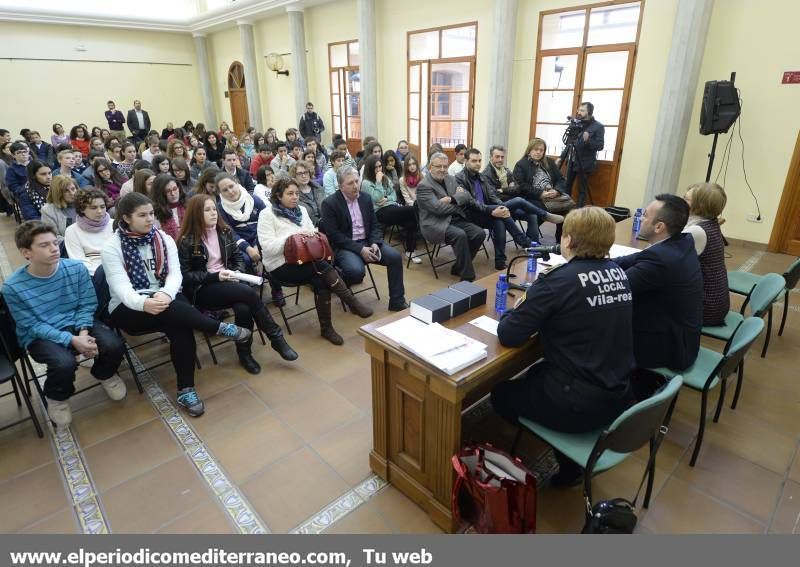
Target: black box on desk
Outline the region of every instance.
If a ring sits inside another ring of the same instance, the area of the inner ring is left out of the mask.
[[[469,299],[469,310],[487,303],[487,290],[484,288],[467,281],[462,281],[450,286],[450,288],[468,297]]]
[[[451,304],[444,300],[432,295],[428,295],[415,299],[410,304],[410,315],[425,323],[440,323],[448,320],[451,316]]]
[[[469,297],[455,290],[448,288],[443,288],[432,293],[431,295],[445,301],[451,305],[451,317],[455,317],[469,310]]]

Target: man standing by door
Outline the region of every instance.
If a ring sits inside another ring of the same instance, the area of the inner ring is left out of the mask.
[[[299,124],[299,130],[302,138],[304,139],[310,136],[313,137],[321,143],[321,135],[325,128],[323,121],[315,111],[313,103],[307,101],[305,114],[301,118]]]
[[[138,145],[140,142],[145,140],[150,130],[151,124],[149,116],[147,111],[142,110],[141,104],[140,100],[134,100],[134,108],[129,110],[127,113],[127,121],[128,127],[134,139],[134,143]]]
[[[123,124],[125,123],[125,119],[122,113],[118,110],[116,110],[114,101],[108,100],[107,105],[108,109],[105,113],[105,117],[107,121],[109,130],[112,136],[117,137],[121,142],[126,140]]]
[[[582,208],[588,195],[590,202],[591,198],[589,182],[589,178],[597,167],[596,153],[604,148],[604,125],[594,119],[593,115],[594,105],[590,102],[582,102],[576,114],[576,118],[580,121],[581,129],[574,142],[567,144],[560,157],[556,160],[556,164],[559,168],[563,160],[567,159],[566,189],[570,194],[576,177],[579,182],[578,206]],[[574,151],[570,153],[570,146],[574,146]]]

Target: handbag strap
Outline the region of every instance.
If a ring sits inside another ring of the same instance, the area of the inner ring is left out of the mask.
[[[660,445],[667,433],[669,429],[667,425],[661,425],[653,438],[653,445],[643,474],[639,485],[631,505],[635,509],[637,501],[649,473],[650,469],[653,464]],[[584,498],[586,503],[587,511],[590,516],[592,515],[592,504],[587,494],[584,491]]]

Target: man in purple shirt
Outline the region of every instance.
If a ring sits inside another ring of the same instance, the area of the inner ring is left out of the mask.
[[[109,100],[107,103],[108,109],[105,113],[105,117],[108,123],[108,127],[111,134],[116,137],[123,143],[126,139],[126,138],[123,126],[125,123],[125,118],[121,111],[117,110],[116,109],[114,101]]]
[[[387,267],[389,297],[389,311],[399,311],[408,307],[404,296],[403,267],[402,257],[398,251],[384,243],[370,196],[359,191],[360,179],[357,170],[351,166],[344,165],[337,171],[339,190],[325,199],[321,206],[321,219],[319,227],[327,236],[335,254],[334,265],[341,270],[343,278],[347,284],[354,284],[362,281],[365,275],[365,263],[377,263]]]

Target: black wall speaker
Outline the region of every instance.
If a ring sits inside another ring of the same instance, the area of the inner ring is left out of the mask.
[[[705,83],[700,122],[700,131],[702,135],[725,133],[733,125],[740,114],[741,109],[737,91],[732,81],[709,81]]]

